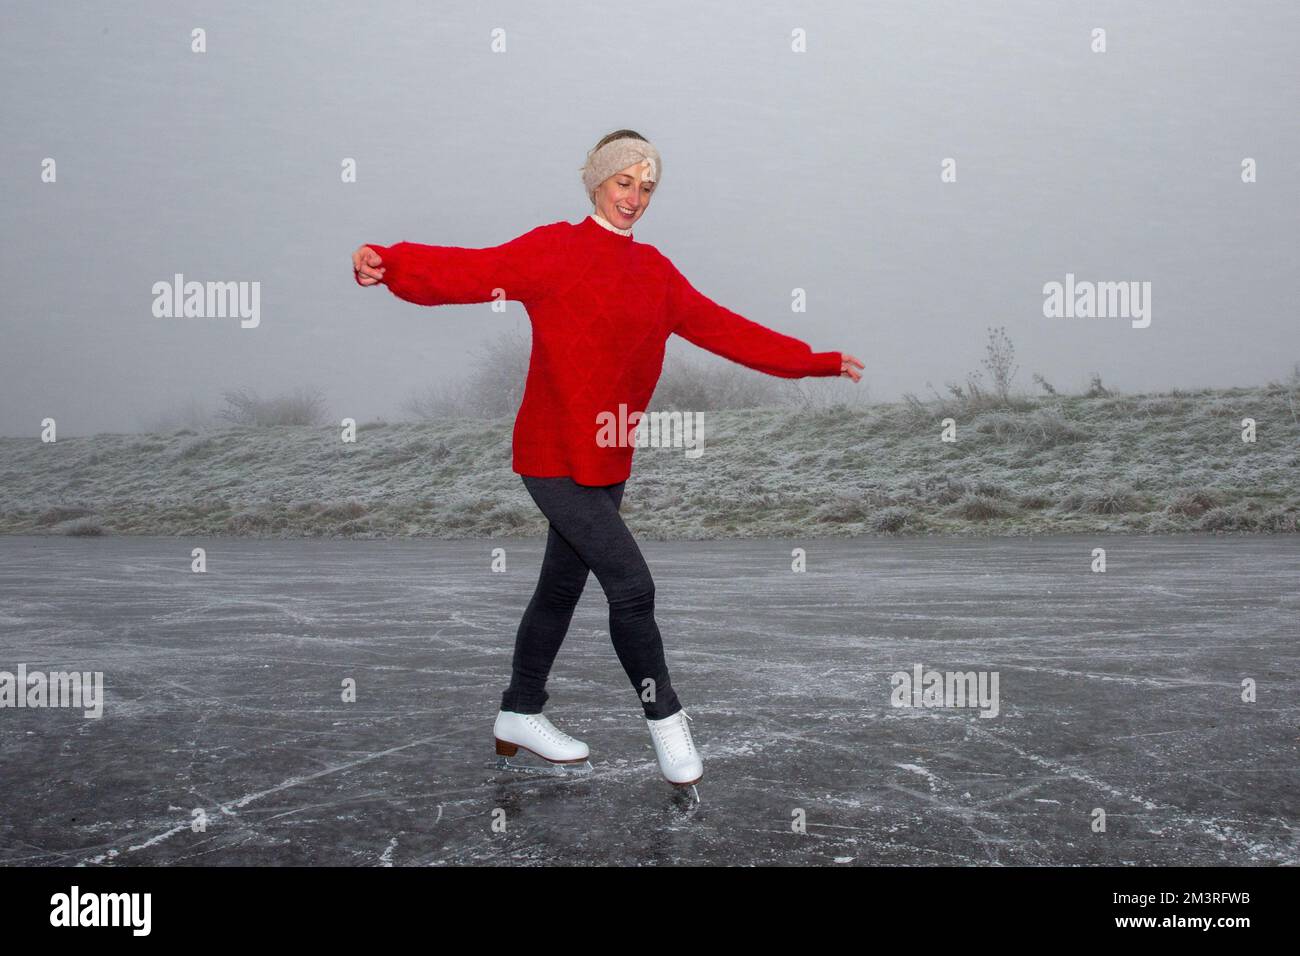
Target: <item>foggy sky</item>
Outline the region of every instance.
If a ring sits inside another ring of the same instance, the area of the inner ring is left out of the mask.
[[[604,132],[627,126],[645,133],[663,154],[663,180],[634,237],[659,247],[703,293],[752,320],[865,361],[864,385],[881,401],[964,378],[982,359],[987,326],[1005,325],[1016,347],[1020,389],[1039,371],[1061,391],[1081,391],[1093,370],[1121,391],[1262,384],[1300,361],[1296,303],[1300,68],[1300,6],[1290,2],[1008,2],[537,4],[377,3],[266,3],[239,10],[204,4],[7,3],[0,41],[0,204],[4,219],[0,434],[36,436],[43,416],[57,418],[60,437],[137,429],[141,420],[193,399],[215,409],[223,389],[247,385],[268,396],[300,386],[323,388],[332,418],[401,417],[400,402],[428,383],[463,375],[478,346],[507,328],[528,329],[521,304],[494,315],[486,305],[422,308],[353,284],[349,255],[361,242],[489,246],[559,218],[578,223],[589,211],[577,174],[587,151]],[[178,273],[200,281],[261,282],[261,326],[242,330],[237,319],[156,319],[151,286]],[[1152,324],[1136,330],[1126,318],[1045,319],[1042,286],[1070,274],[1080,280],[1152,282]],[[807,289],[808,313],[791,314],[790,291]],[[191,28],[207,30],[207,53],[190,53]],[[1108,52],[1090,52],[1091,28],[1106,28]],[[343,158],[356,158],[358,183],[339,182]],[[1258,161],[1258,183],[1241,183],[1242,158]],[[957,159],[957,183],[939,182],[943,158]],[[45,157],[57,160],[57,184],[40,182]],[[808,52],[790,52],[794,29],[806,29]],[[491,52],[492,29],[505,29],[507,52]],[[705,354],[678,339],[669,357]]]

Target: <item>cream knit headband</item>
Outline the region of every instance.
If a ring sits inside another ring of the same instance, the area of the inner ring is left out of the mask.
[[[658,151],[652,144],[644,140],[632,138],[622,138],[610,142],[596,150],[589,152],[586,163],[582,169],[582,180],[589,198],[592,198],[597,187],[610,176],[633,165],[641,164],[640,176],[643,181],[658,182],[662,175],[662,162]]]

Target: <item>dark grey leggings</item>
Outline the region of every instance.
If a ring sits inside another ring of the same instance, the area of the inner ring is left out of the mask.
[[[517,631],[510,687],[503,693],[501,709],[522,713],[540,713],[547,699],[546,681],[590,572],[594,573],[608,599],[610,635],[617,655],[639,699],[648,694],[646,679],[653,680],[653,700],[641,699],[645,715],[652,720],[669,716],[682,708],[670,683],[660,632],[654,618],[655,584],[635,539],[619,514],[625,482],[603,486],[582,486],[569,477],[540,478],[521,475],[526,488],[549,522],[547,543],[538,583]]]

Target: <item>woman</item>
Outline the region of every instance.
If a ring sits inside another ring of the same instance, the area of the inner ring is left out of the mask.
[[[661,372],[666,340],[673,333],[734,361],[778,377],[843,376],[859,381],[860,360],[837,352],[812,352],[807,344],[747,320],[700,294],[654,246],[634,241],[631,227],[643,216],[662,177],[662,161],[654,146],[633,130],[619,130],[604,136],[588,154],[581,177],[594,211],[578,224],[560,221],[540,226],[502,245],[479,249],[400,242],[391,246],[363,245],[352,255],[356,281],[364,287],[382,283],[402,299],[427,306],[513,299],[524,303],[533,328],[531,364],[513,434],[512,467],[548,521],[548,538],[538,584],[517,631],[510,682],[494,727],[498,755],[513,756],[520,746],[554,764],[586,764],[590,748],[556,728],[543,714],[545,684],[590,571],[595,574],[607,597],[611,638],[620,662],[640,699],[661,770],[669,782],[684,787],[701,780],[703,766],[671,682],[654,613],[655,586],[648,567],[619,510],[632,459],[636,419],[650,398]],[[629,424],[628,433],[610,443],[605,423],[611,417]]]

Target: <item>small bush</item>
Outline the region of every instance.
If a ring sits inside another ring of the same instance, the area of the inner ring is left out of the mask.
[[[366,518],[349,521],[339,526],[336,530],[337,534],[346,536],[363,535],[373,531],[374,529],[371,519]]]
[[[809,413],[820,413],[821,417],[846,416],[863,413],[870,405],[870,389],[863,381],[853,383],[837,377],[812,377],[800,379],[775,379],[769,382],[770,376],[760,376],[763,392],[753,398],[755,404],[767,404],[767,389],[772,389],[778,401],[783,405],[792,406]]]
[[[218,443],[213,437],[206,437],[186,444],[178,453],[176,457],[180,460],[186,460],[204,457],[217,449]]]
[[[270,516],[255,512],[243,512],[231,516],[225,523],[225,531],[235,534],[257,534],[269,531],[272,527],[272,520]]]
[[[471,399],[469,386],[462,380],[440,381],[426,385],[422,390],[409,396],[402,404],[402,409],[419,421],[436,421],[476,417],[489,419],[501,417],[507,413],[498,406],[485,415],[480,408],[477,414],[471,414],[471,408],[475,403]]]
[[[1089,433],[1067,420],[1057,408],[1035,409],[1030,414],[1017,414],[998,412],[981,416],[975,427],[977,432],[991,434],[998,439],[1007,439],[1037,448],[1046,449],[1060,444],[1084,440],[1090,437]]]
[[[959,480],[946,477],[930,476],[922,480],[914,480],[910,486],[910,491],[915,498],[936,503],[940,505],[946,505],[954,503],[971,490],[965,483]]]
[[[1089,388],[1084,396],[1090,398],[1107,397],[1113,393],[1104,387],[1099,373],[1093,373]]]
[[[1273,508],[1260,517],[1258,524],[1259,530],[1277,533],[1294,533],[1300,530],[1300,516],[1294,511],[1281,508]]]
[[[514,415],[520,406],[531,360],[531,333],[510,328],[477,348],[465,364],[469,371],[466,377],[432,383],[406,401],[402,408],[419,419],[430,421],[453,419],[493,420]]]
[[[99,523],[89,519],[83,519],[72,523],[64,530],[64,534],[70,536],[101,536],[105,534],[105,530]]]
[[[806,385],[802,388],[790,388],[783,395],[779,380],[732,363],[672,358],[665,362],[664,370],[654,390],[651,403],[655,409],[669,411],[694,411],[732,409],[795,404],[808,408],[820,407],[828,398],[818,386]]]
[[[294,392],[271,399],[261,399],[252,389],[226,390],[222,396],[228,405],[218,413],[218,417],[235,425],[261,428],[278,426],[321,425],[324,419],[324,398],[317,392],[299,389]]]
[[[1110,515],[1141,510],[1142,501],[1131,486],[1124,484],[1117,484],[1071,492],[1063,499],[1059,510],[1102,515]]]
[[[819,507],[814,516],[814,520],[820,523],[843,523],[867,521],[881,502],[880,498],[870,493],[860,494],[839,493]]]
[[[1147,532],[1153,534],[1165,534],[1176,533],[1184,530],[1184,526],[1166,514],[1155,514],[1149,516],[1146,527]]]
[[[367,508],[361,503],[354,501],[350,501],[345,503],[322,508],[317,514],[318,518],[325,520],[332,520],[353,521],[367,514]]]
[[[909,508],[901,506],[892,506],[880,510],[871,516],[870,523],[871,530],[878,533],[900,533],[915,523],[915,516]]]
[[[1184,411],[1184,404],[1180,401],[1175,401],[1167,399],[1152,399],[1143,403],[1141,407],[1142,412],[1149,416],[1172,415]]]
[[[495,511],[493,516],[505,527],[516,528],[528,526],[534,519],[535,509],[530,509],[524,506],[509,504],[503,504]]]
[[[1177,496],[1165,509],[1167,513],[1180,515],[1193,518],[1202,516],[1207,512],[1217,507],[1219,503],[1213,495],[1208,492],[1200,490],[1181,491]]]
[[[1296,361],[1293,365],[1285,382],[1269,381],[1266,394],[1280,396],[1286,401],[1293,423],[1300,422],[1300,361]]]
[[[1013,368],[1014,354],[1014,347],[1006,333],[1005,326],[995,330],[988,326],[988,341],[986,345],[986,358],[981,362],[989,371],[993,381],[995,395],[1004,402],[1009,398],[1011,381],[1019,367]]]
[[[982,495],[966,495],[951,510],[950,514],[969,520],[975,521],[1006,517],[1013,513],[1013,508],[1001,500]]]
[[[1117,417],[1121,415],[1134,415],[1145,407],[1133,397],[1121,396],[1113,397],[1105,402],[1102,407],[1107,414]]]
[[[1206,513],[1199,524],[1200,530],[1213,531],[1254,531],[1258,524],[1257,519],[1243,508],[1237,507],[1217,507]]]
[[[1027,494],[1019,497],[1017,502],[1020,508],[1027,510],[1040,510],[1050,507],[1053,503],[1051,499],[1045,496],[1037,494]]]
[[[85,516],[91,514],[91,509],[81,506],[55,506],[44,511],[36,520],[35,524],[40,527],[54,525],[71,519]]]

